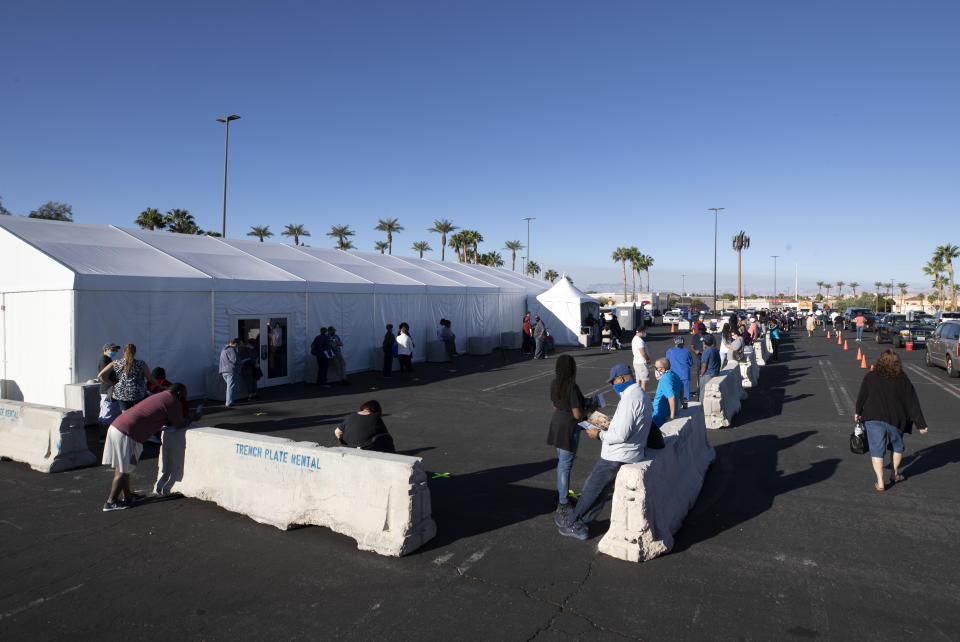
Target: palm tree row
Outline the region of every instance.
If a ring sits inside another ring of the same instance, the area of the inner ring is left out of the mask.
[[[950,244],[946,244],[937,247],[933,252],[931,259],[922,268],[924,274],[931,277],[931,284],[938,292],[941,306],[945,301],[944,289],[949,285],[950,301],[950,310],[957,310],[957,289],[954,279],[953,259],[960,257],[960,247]]]
[[[219,232],[205,231],[198,226],[193,216],[188,210],[177,208],[172,209],[162,215],[156,208],[146,208],[134,221],[141,229],[150,230],[165,230],[175,233],[198,235],[220,236]]]
[[[612,255],[612,259],[621,263],[624,287],[624,300],[626,301],[628,297],[627,292],[626,264],[629,260],[631,268],[631,281],[633,285],[633,293],[632,300],[637,301],[636,284],[636,276],[640,276],[640,287],[643,288],[643,275],[641,272],[645,273],[647,278],[647,292],[651,291],[649,270],[652,266],[654,262],[653,257],[641,253],[639,249],[634,246],[629,248],[625,247],[617,248]]]

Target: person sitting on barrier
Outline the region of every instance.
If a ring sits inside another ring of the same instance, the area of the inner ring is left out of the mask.
[[[682,398],[683,390],[683,384],[679,376],[671,370],[671,363],[669,359],[662,357],[655,362],[655,374],[658,384],[653,403],[653,424],[659,429],[669,420],[674,419]]]
[[[369,400],[362,404],[359,411],[345,417],[343,424],[335,428],[334,434],[342,445],[346,447],[389,453],[395,453],[394,442],[382,419],[382,408],[377,400]]]
[[[130,473],[135,469],[143,449],[143,444],[151,435],[165,427],[182,428],[201,417],[196,412],[184,416],[183,406],[187,398],[187,388],[181,383],[173,383],[170,389],[151,396],[118,417],[109,428],[103,451],[102,464],[113,467],[115,471],[109,495],[102,508],[104,512],[130,508],[140,497],[132,492],[130,486]]]
[[[682,407],[686,407],[689,400],[690,380],[690,373],[693,366],[693,359],[691,353],[684,345],[684,339],[681,335],[674,337],[675,347],[668,350],[665,355],[670,365],[669,369],[677,375],[682,383],[683,389],[683,396],[681,402]]]
[[[581,429],[578,423],[586,418],[590,409],[576,381],[576,362],[570,355],[565,354],[558,356],[555,368],[555,377],[550,386],[550,396],[554,412],[551,418],[546,443],[556,448],[558,461],[557,468],[557,482],[558,500],[557,513],[566,514],[570,513],[569,492],[570,473],[577,453]]]
[[[721,334],[722,345],[721,350],[722,363],[721,367],[725,366],[727,362],[732,361],[739,362],[743,357],[743,341],[741,337],[733,331],[730,325],[725,325],[725,329]]]
[[[698,389],[700,393],[699,397],[701,402],[703,401],[703,392],[710,379],[719,374],[721,362],[719,352],[715,345],[715,340],[713,335],[706,334],[703,338],[704,349],[701,359],[701,364],[699,372],[699,382]]]
[[[615,391],[621,398],[607,430],[592,428],[586,430],[588,437],[602,441],[600,458],[585,482],[579,502],[570,514],[556,514],[554,519],[560,535],[586,540],[588,536],[587,524],[598,516],[605,502],[605,496],[615,480],[620,467],[625,464],[635,463],[643,459],[651,430],[651,406],[648,396],[635,381],[629,366],[625,364],[617,364],[611,370],[607,383],[612,384]]]

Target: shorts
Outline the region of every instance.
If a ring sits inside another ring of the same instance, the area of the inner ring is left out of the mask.
[[[883,421],[872,420],[864,423],[867,435],[870,453],[873,458],[883,458],[885,454],[888,438],[893,452],[901,454],[904,452],[904,443],[901,431],[894,426]]]
[[[119,404],[111,399],[108,394],[100,394],[100,407],[98,421],[105,426],[109,426],[121,413]]]
[[[646,362],[640,361],[634,361],[633,364],[635,379],[639,382],[648,381],[650,377],[648,368]]]
[[[131,473],[135,469],[144,446],[112,426],[108,430],[103,451],[102,464],[110,466],[122,473]]]

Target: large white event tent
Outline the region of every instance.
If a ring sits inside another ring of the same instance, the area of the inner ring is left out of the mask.
[[[0,216],[0,380],[27,402],[63,405],[63,385],[94,378],[103,343],[134,343],[149,367],[164,366],[170,379],[184,381],[192,398],[204,395],[207,370],[216,366],[220,349],[235,335],[260,344],[262,387],[313,379],[316,367],[308,347],[321,326],[335,326],[344,343],[344,356],[350,373],[377,367],[385,324],[409,323],[416,346],[415,360],[423,360],[427,341],[434,340],[439,318],[451,319],[459,350],[465,351],[468,337],[487,337],[497,346],[503,332],[518,331],[528,302],[550,285],[500,268],[367,253],[85,224]]]
[[[550,289],[536,296],[537,305],[530,305],[533,312],[540,315],[547,329],[554,338],[555,345],[578,345],[581,326],[588,313],[592,313],[596,319],[599,315],[599,300],[582,292],[565,278],[561,278]]]

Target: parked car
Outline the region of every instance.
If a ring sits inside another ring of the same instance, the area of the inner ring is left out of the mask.
[[[960,377],[960,320],[947,320],[937,326],[927,343],[927,348],[925,361],[927,366],[942,365],[951,377]]]
[[[866,310],[862,308],[852,308],[853,312],[852,316],[848,317],[845,313],[842,317],[842,326],[845,331],[856,331],[856,324],[857,310]],[[868,331],[872,332],[876,330],[878,319],[872,312],[865,311],[863,315],[865,319],[864,331]]]
[[[960,320],[960,312],[946,311],[936,311],[931,317],[932,323],[937,324],[941,323],[947,320]]]
[[[908,342],[925,345],[932,333],[934,326],[920,321],[909,322],[905,314],[887,314],[877,323],[875,333],[875,342],[879,343],[887,341],[891,342],[895,348],[901,348]]]
[[[855,319],[856,319],[858,312],[863,312],[865,317],[872,315],[870,308],[854,307],[847,307],[842,315],[843,319],[842,323],[844,331],[845,330],[855,329],[856,325]]]
[[[663,314],[663,324],[670,324],[679,323],[683,318],[682,312],[678,309],[673,309]]]

